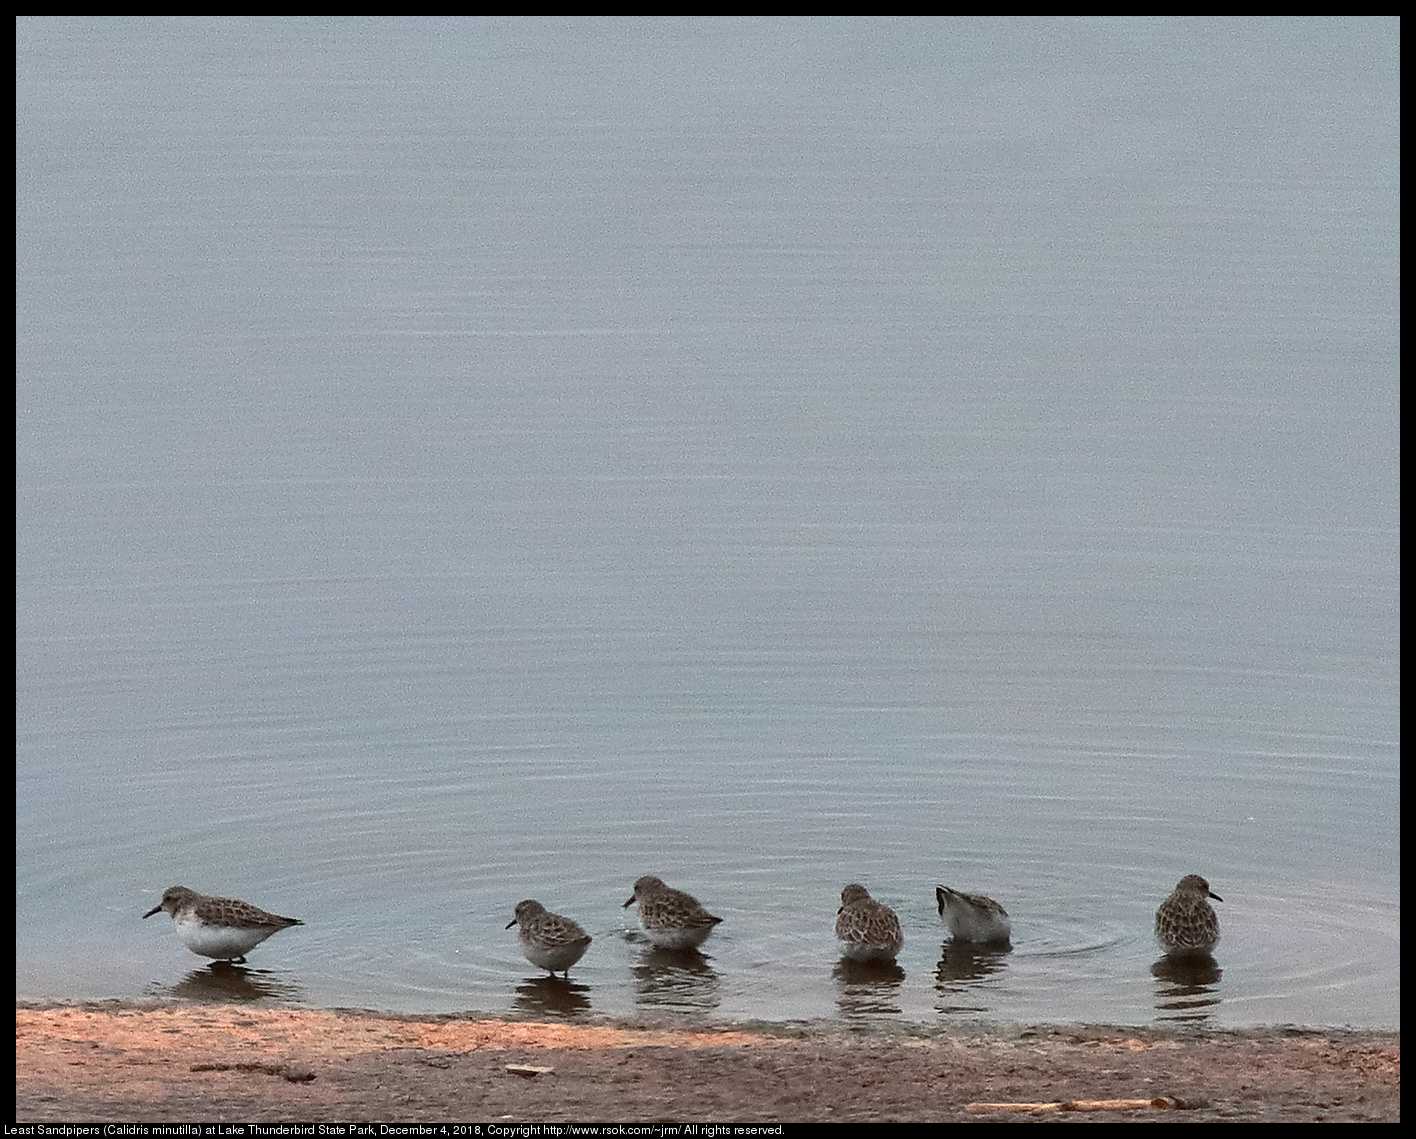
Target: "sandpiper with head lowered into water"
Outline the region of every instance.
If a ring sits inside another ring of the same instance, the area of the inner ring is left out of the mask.
[[[939,914],[947,925],[953,938],[958,941],[1002,945],[1009,941],[1011,934],[1011,923],[1006,910],[996,901],[984,895],[963,893],[941,885],[936,887],[936,898]]]

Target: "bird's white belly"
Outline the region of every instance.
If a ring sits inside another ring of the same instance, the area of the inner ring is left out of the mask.
[[[701,945],[713,931],[712,924],[700,927],[690,927],[670,926],[646,928],[645,932],[650,941],[658,947],[673,950],[684,950],[696,948]]]
[[[191,918],[179,918],[174,921],[177,933],[182,942],[194,953],[215,959],[226,960],[242,957],[267,937],[273,930],[261,928],[243,928],[203,923]]]
[[[522,944],[525,957],[537,966],[555,972],[565,971],[579,960],[587,947],[586,943],[579,942],[549,947],[523,941]]]

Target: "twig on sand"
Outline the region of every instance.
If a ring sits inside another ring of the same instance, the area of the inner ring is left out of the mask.
[[[1074,1100],[1050,1102],[973,1102],[965,1105],[965,1110],[974,1113],[1000,1111],[1097,1111],[1143,1109],[1189,1109],[1200,1105],[1194,1101],[1183,1100],[1178,1097],[1162,1096],[1161,1097],[1088,1100]]]

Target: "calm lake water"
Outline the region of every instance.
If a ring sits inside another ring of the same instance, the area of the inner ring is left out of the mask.
[[[181,997],[407,1010],[734,1019],[824,1017],[1399,1026],[1399,24],[1395,21],[20,21],[17,25],[17,997]],[[255,950],[249,970],[211,970],[147,911],[170,884],[244,899],[306,921]],[[648,952],[623,901],[646,872],[691,891],[724,920],[699,959]],[[1151,914],[1189,871],[1224,896],[1215,965],[1178,973],[1158,961]],[[854,880],[897,909],[907,937],[898,972],[842,971],[831,929],[841,887]],[[539,979],[504,926],[527,896],[578,919],[596,939],[567,984]],[[946,945],[933,897],[936,882],[997,896],[1014,917],[1012,952],[968,954]]]

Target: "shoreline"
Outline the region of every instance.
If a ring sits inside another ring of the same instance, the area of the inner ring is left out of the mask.
[[[688,1025],[641,1021],[552,1022],[495,1018],[481,1013],[426,1015],[155,1002],[110,1001],[84,1004],[17,1002],[16,1122],[412,1121],[441,1122],[758,1122],[1049,1119],[1061,1103],[1084,1104],[1088,1119],[1197,1121],[1398,1121],[1400,1117],[1400,1031],[1280,1027],[1252,1029],[967,1023],[947,1026],[841,1021]]]

